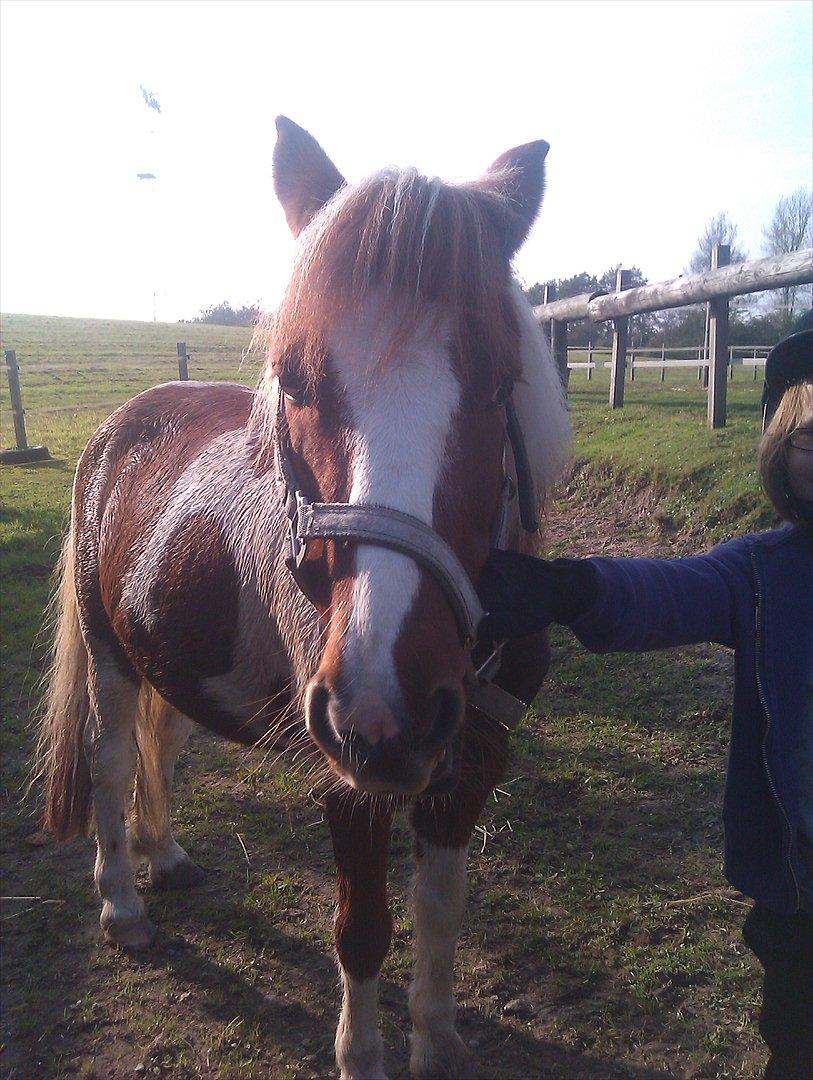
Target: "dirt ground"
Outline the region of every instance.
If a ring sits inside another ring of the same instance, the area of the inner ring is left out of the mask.
[[[329,930],[334,899],[329,841],[318,800],[305,798],[290,773],[259,771],[246,754],[198,733],[179,772],[178,830],[209,875],[194,892],[148,896],[149,910],[160,926],[158,945],[143,955],[129,955],[101,943],[91,879],[92,842],[59,848],[39,833],[18,799],[20,769],[12,770],[3,793],[3,1011],[2,1075],[8,1080],[75,1076],[111,1080],[130,1076],[304,1078],[333,1077],[332,1038],[339,998]],[[598,852],[603,830],[629,845],[630,858],[656,857],[641,834],[651,820],[659,831],[658,842],[681,854],[686,901],[674,900],[669,924],[658,916],[613,921],[612,935],[592,941],[588,918],[580,922],[537,864],[524,861],[539,839],[515,856],[502,857],[500,845],[513,821],[496,806],[472,844],[470,912],[461,942],[458,985],[459,1029],[479,1060],[480,1076],[490,1078],[653,1078],[756,1076],[762,1054],[753,1026],[756,978],[732,928],[747,904],[719,879],[704,887],[708,860],[685,831],[669,824],[669,797],[646,790],[631,819],[618,819],[610,799],[605,820],[589,799],[579,806],[579,783],[550,773],[527,797],[549,796],[539,815],[571,812],[585,833],[561,841],[567,850],[587,842]],[[560,554],[679,554],[693,545],[653,516],[652,497],[644,491],[612,503],[569,499],[549,519],[548,544]],[[700,1023],[709,984],[693,974],[678,976],[665,962],[634,994],[607,956],[616,949],[656,949],[665,938],[692,943],[701,910],[723,911],[731,926],[720,939],[736,962],[739,979],[713,1022]],[[408,1049],[406,994],[409,966],[408,833],[401,828],[393,844],[394,947],[382,979],[382,1022],[390,1077],[405,1078]],[[731,658],[716,650],[699,657],[711,710],[724,708],[730,691]],[[572,903],[583,903],[590,890],[613,890],[598,876]],[[701,800],[688,806],[702,824],[709,809]],[[630,750],[629,776],[643,769]],[[741,985],[748,985],[750,997],[737,1008]],[[702,1028],[702,1039],[680,1033]]]

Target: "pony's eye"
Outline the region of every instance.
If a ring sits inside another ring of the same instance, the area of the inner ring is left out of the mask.
[[[302,406],[308,402],[308,389],[304,379],[293,369],[283,365],[277,372],[280,387],[285,397],[295,405]]]
[[[503,406],[512,394],[514,382],[513,378],[507,376],[499,385],[493,397],[493,403],[499,407]]]

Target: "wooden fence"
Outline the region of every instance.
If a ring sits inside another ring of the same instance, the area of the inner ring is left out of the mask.
[[[660,369],[660,382],[665,382],[666,372],[671,369],[697,368],[698,381],[707,380],[709,363],[705,345],[686,347],[668,347],[664,344],[655,347],[629,346],[625,374],[634,382],[636,369]],[[587,347],[567,345],[567,371],[586,370],[588,380],[592,380],[593,372],[597,369],[611,366],[610,359],[602,360],[602,356],[611,357],[612,349],[608,346],[596,346],[589,342]],[[750,367],[752,371],[752,380],[756,381],[758,368],[764,367],[770,346],[756,345],[729,345],[728,365],[729,381],[733,381],[735,366]],[[580,361],[571,358],[586,354],[586,360]]]
[[[16,350],[5,350],[4,355],[11,402],[11,410],[15,435],[15,448],[0,449],[0,464],[20,464],[50,459],[50,455],[46,445],[31,446],[28,441],[20,380],[20,367],[17,360]],[[84,404],[76,403],[39,407],[32,411],[41,413],[75,412],[85,410],[115,409],[123,402],[118,399],[109,401],[95,401]],[[185,342],[178,342],[176,347],[179,380],[189,380],[188,362],[191,354]],[[60,370],[60,365],[48,364],[33,364],[25,369],[31,372],[47,371],[51,372]],[[118,359],[114,365],[117,370],[131,362],[140,366],[143,362]]]
[[[750,360],[755,380],[757,366],[765,361],[754,347],[732,346],[728,340],[728,314],[730,297],[813,283],[813,248],[731,266],[729,246],[717,245],[712,252],[712,268],[703,274],[636,288],[629,288],[629,271],[618,269],[614,293],[603,291],[557,300],[553,285],[546,285],[543,304],[533,308],[537,319],[547,327],[553,353],[565,385],[570,369],[585,367],[589,378],[596,367],[610,365],[610,407],[623,406],[625,372],[634,380],[635,368],[660,367],[662,382],[669,367],[698,366],[699,377],[708,379],[708,423],[713,429],[725,425],[727,378],[733,377],[734,353],[745,348],[753,352]],[[666,358],[666,348],[662,346],[659,358],[645,356],[650,350],[629,348],[629,318],[636,314],[691,305],[701,302],[708,303],[708,344],[689,359]],[[8,349],[5,356],[17,448],[0,451],[0,461],[11,463],[48,458],[47,447],[28,445],[16,352]],[[569,361],[568,322],[588,320],[595,322],[613,320],[612,346],[606,351],[589,346],[587,362]],[[188,379],[188,351],[185,342],[176,343],[179,379]],[[74,410],[83,406],[54,406],[46,411]],[[610,356],[607,363],[593,359],[602,351]],[[120,403],[94,402],[90,407],[97,408]]]
[[[708,347],[702,362],[708,368],[708,398],[707,417],[710,428],[725,426],[727,376],[729,372],[729,302],[731,297],[813,283],[813,248],[730,266],[730,247],[718,244],[713,250],[710,270],[700,275],[630,289],[630,272],[619,268],[616,277],[616,288],[612,294],[602,291],[556,300],[554,286],[546,285],[543,304],[534,308],[535,315],[547,328],[552,349],[564,383],[568,375],[568,323],[587,320],[598,322],[613,320],[613,333],[610,354],[610,378],[609,401],[612,408],[622,407],[624,400],[624,379],[629,349],[629,318],[634,315],[706,302],[708,306]]]

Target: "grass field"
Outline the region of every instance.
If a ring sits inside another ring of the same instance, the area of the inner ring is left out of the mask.
[[[174,376],[176,340],[188,341],[191,376],[256,380],[256,365],[240,362],[249,331],[202,326],[97,322],[4,316],[2,346],[18,351],[31,441],[47,443],[53,462],[2,470],[2,618],[3,710],[2,854],[4,863],[3,1076],[119,1078],[143,1073],[176,1077],[320,1077],[332,1075],[332,1031],[339,998],[331,954],[332,862],[320,805],[284,760],[273,767],[198,732],[179,768],[177,824],[182,841],[209,872],[205,884],[194,892],[146,898],[162,930],[157,949],[138,958],[108,948],[99,941],[90,841],[59,849],[40,834],[23,795],[31,710],[46,642],[40,632],[51,572],[67,517],[73,467],[83,444],[108,409],[95,407]],[[649,656],[595,657],[582,653],[564,632],[556,634],[553,675],[515,740],[514,762],[471,845],[470,903],[457,964],[461,1028],[488,1077],[753,1077],[764,1060],[755,1027],[758,975],[738,937],[747,902],[722,879],[720,810],[731,693],[731,657],[709,646]],[[690,369],[684,376],[637,375],[621,412],[606,409],[606,375],[573,374],[570,394],[576,432],[576,467],[551,514],[548,544],[558,553],[608,552],[678,554],[770,520],[752,467],[758,435],[758,386],[745,377],[732,384],[728,427],[707,432],[702,394]],[[405,1077],[409,956],[409,833],[400,825],[392,849],[395,942],[384,972],[382,1017],[391,1077]],[[2,443],[12,440],[5,396]]]

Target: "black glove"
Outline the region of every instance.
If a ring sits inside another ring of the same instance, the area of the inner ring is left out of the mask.
[[[573,623],[596,603],[598,596],[598,575],[595,567],[587,559],[560,559],[548,561],[509,551],[492,551],[481,575],[478,591],[486,615],[480,625],[479,635],[481,640],[495,642],[510,638],[527,636],[538,632],[552,622]]]

